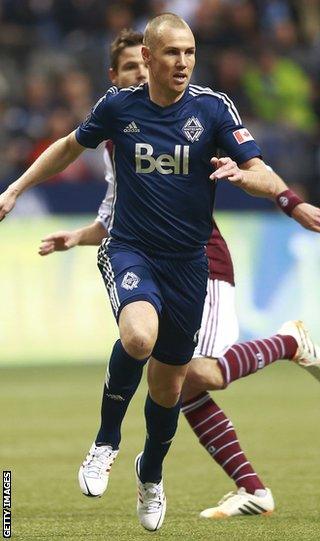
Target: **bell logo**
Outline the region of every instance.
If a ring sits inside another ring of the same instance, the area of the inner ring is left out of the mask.
[[[136,143],[135,148],[135,154],[136,172],[145,174],[154,172],[156,170],[161,174],[167,175],[168,174],[180,174],[187,175],[189,172],[189,146],[185,145],[175,145],[174,155],[166,154],[162,154],[155,158],[153,156],[153,149],[152,145],[144,143]]]

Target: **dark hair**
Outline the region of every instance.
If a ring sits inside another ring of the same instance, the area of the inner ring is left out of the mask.
[[[110,50],[110,65],[112,69],[117,70],[118,67],[119,57],[125,48],[134,46],[142,44],[143,40],[143,33],[135,31],[131,29],[125,29],[120,32],[115,40],[111,43]]]

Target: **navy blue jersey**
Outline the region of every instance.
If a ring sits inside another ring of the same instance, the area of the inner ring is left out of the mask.
[[[113,220],[110,237],[153,254],[192,254],[202,250],[211,235],[215,185],[208,177],[212,172],[211,157],[217,155],[217,149],[222,148],[226,154],[240,164],[261,154],[259,147],[242,125],[239,115],[233,103],[226,95],[195,85],[190,84],[178,102],[166,107],[162,107],[152,102],[149,97],[148,84],[122,89],[113,87],[98,101],[88,118],[76,131],[76,138],[83,147],[94,148],[104,140],[110,139],[114,142],[115,195]]]

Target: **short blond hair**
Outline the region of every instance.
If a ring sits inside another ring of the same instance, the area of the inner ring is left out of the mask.
[[[191,30],[188,24],[180,17],[174,13],[166,12],[151,19],[148,23],[145,29],[143,39],[143,44],[151,49],[155,44],[157,35],[159,34],[161,26],[165,24],[172,27],[177,28],[182,28]]]

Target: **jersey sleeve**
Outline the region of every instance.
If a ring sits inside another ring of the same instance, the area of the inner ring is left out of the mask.
[[[106,148],[104,152],[105,170],[105,179],[107,183],[107,190],[105,196],[100,205],[97,216],[95,221],[96,221],[102,224],[104,228],[108,231],[110,225],[114,200],[114,174],[112,164],[109,153]]]
[[[112,139],[112,128],[114,115],[113,112],[114,107],[112,101],[112,97],[115,92],[110,91],[115,88],[113,86],[105,95],[100,98],[91,111],[91,112],[81,125],[76,130],[76,138],[79,143],[86,148],[96,148],[99,144],[107,139]]]
[[[246,161],[255,157],[261,157],[261,150],[248,130],[243,125],[239,114],[235,106],[232,101],[228,96],[221,94],[221,99],[218,111],[218,121],[217,130],[215,135],[217,147],[223,149],[225,153],[240,165]]]

